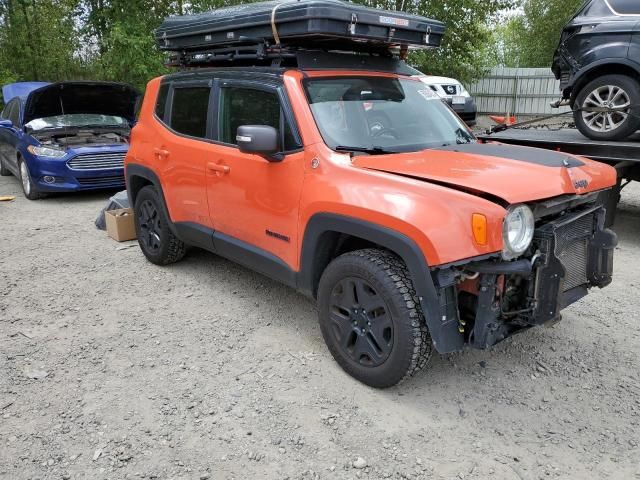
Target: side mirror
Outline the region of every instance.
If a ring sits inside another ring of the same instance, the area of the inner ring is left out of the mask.
[[[5,128],[12,128],[13,126],[13,124],[11,120],[5,119],[0,119],[0,127]]]
[[[244,125],[237,128],[236,141],[241,152],[246,153],[250,153],[265,156],[268,161],[279,161],[283,158],[274,155],[279,149],[279,135],[277,130],[271,126],[261,125]]]

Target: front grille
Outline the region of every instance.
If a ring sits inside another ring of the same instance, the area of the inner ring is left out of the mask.
[[[456,95],[457,93],[457,86],[455,85],[442,85],[442,87],[446,94],[451,95]]]
[[[588,283],[587,274],[588,263],[589,241],[593,234],[595,217],[593,213],[579,217],[574,221],[559,227],[555,232],[555,254],[562,264],[565,270],[564,286],[563,290],[566,291],[581,285]]]
[[[124,175],[117,175],[119,176],[97,177],[89,177],[77,178],[77,180],[81,185],[86,186],[113,186],[121,185],[125,183]]]
[[[93,170],[115,168],[123,168],[124,164],[125,152],[109,152],[105,153],[80,154],[68,161],[67,164],[72,170]]]

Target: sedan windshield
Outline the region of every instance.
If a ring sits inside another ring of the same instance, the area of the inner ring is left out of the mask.
[[[128,127],[127,119],[117,116],[94,114],[67,114],[55,116],[35,119],[27,123],[25,126],[33,131],[46,129],[65,128],[82,128],[121,127]]]
[[[326,144],[334,150],[379,154],[416,151],[435,147],[474,142],[475,139],[467,127],[451,110],[430,87],[415,79],[403,79],[388,77],[360,76],[310,79],[305,82],[308,99],[316,122]]]

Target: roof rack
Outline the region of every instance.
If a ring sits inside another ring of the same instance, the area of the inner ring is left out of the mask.
[[[374,48],[358,51],[341,51],[309,49],[298,47],[272,46],[265,42],[259,44],[229,47],[190,52],[186,51],[173,53],[166,65],[183,69],[211,67],[294,67],[303,70],[351,70],[388,72],[403,75],[415,75],[417,72],[405,63],[406,50],[395,52],[386,49]]]

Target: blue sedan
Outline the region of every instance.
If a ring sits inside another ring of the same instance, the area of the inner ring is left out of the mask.
[[[37,199],[49,192],[64,192],[124,187],[124,158],[128,150],[130,132],[134,123],[139,93],[134,87],[125,84],[102,82],[62,82],[51,84],[36,82],[23,82],[4,86],[2,90],[5,103],[5,107],[0,117],[0,175],[14,175],[20,179],[25,196],[29,199]]]

